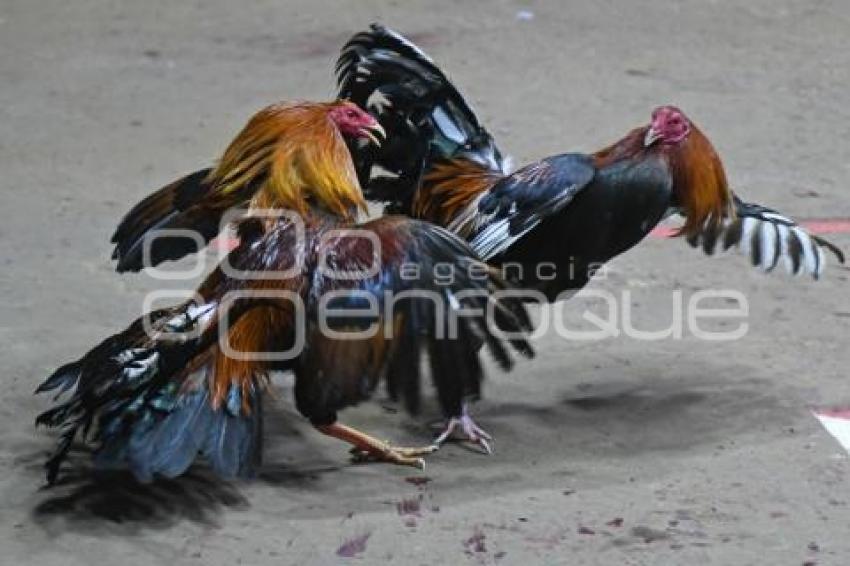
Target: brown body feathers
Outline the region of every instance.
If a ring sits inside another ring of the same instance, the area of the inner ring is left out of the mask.
[[[424,178],[422,186],[416,192],[413,202],[413,216],[430,221],[445,227],[453,220],[479,196],[493,186],[503,175],[469,160],[463,159],[437,162]]]

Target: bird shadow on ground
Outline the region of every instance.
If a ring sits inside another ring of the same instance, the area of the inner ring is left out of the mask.
[[[91,450],[75,445],[56,483],[38,490],[31,515],[35,523],[48,530],[73,530],[94,533],[111,531],[130,535],[146,529],[166,529],[183,520],[215,527],[225,509],[243,510],[252,506],[242,491],[247,482],[308,490],[319,485],[321,476],[342,469],[322,461],[303,438],[303,433],[276,411],[268,412],[266,445],[286,445],[286,461],[298,462],[297,467],[281,462],[283,456],[274,448],[265,455],[266,464],[260,466],[253,477],[247,480],[228,480],[220,478],[205,465],[202,458],[183,475],[174,479],[156,478],[152,483],[139,483],[129,471],[108,471],[95,469],[91,463]],[[39,451],[17,458],[18,463],[34,476],[41,475],[45,453]]]
[[[95,529],[97,525],[128,526],[128,531],[135,530],[140,525],[150,528],[167,528],[182,519],[212,526],[223,508],[247,508],[249,503],[233,483],[222,480],[207,470],[193,468],[186,474],[176,479],[159,479],[149,484],[141,484],[128,472],[100,472],[89,469],[75,468],[75,472],[66,474],[55,485],[41,490],[48,495],[34,507],[32,514],[35,521],[48,528],[59,519],[66,519],[66,525],[87,530]]]
[[[536,430],[563,431],[562,435],[552,435],[551,444],[574,457],[597,458],[603,445],[607,456],[630,458],[657,451],[674,452],[683,454],[700,450],[707,445],[711,448],[719,443],[733,442],[757,427],[775,426],[777,430],[794,421],[796,412],[784,410],[783,403],[767,381],[759,379],[743,379],[733,382],[697,375],[692,377],[674,380],[640,379],[627,382],[610,381],[577,388],[562,395],[559,402],[534,405],[512,402],[495,403],[480,415],[486,419],[491,413],[497,421],[508,423],[524,421],[526,429]],[[515,426],[504,426],[499,433],[501,439],[517,443],[522,441]]]
[[[243,480],[232,481],[221,478],[202,464],[193,465],[186,474],[174,479],[158,478],[147,484],[139,483],[129,471],[99,471],[81,461],[74,462],[72,470],[66,471],[54,485],[44,487],[38,492],[39,500],[32,509],[31,515],[35,523],[48,530],[72,530],[89,532],[110,531],[131,534],[147,529],[167,529],[183,520],[206,526],[216,526],[225,509],[245,510],[251,507],[249,500],[243,493]],[[285,465],[275,463],[260,468],[256,476],[247,481],[275,486],[306,490],[318,485],[320,475],[340,470],[335,466],[324,466],[291,468]]]

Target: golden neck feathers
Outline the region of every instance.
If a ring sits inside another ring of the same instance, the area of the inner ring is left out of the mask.
[[[366,206],[349,150],[340,132],[328,114],[339,102],[325,103],[282,103],[270,106],[255,114],[229,146],[209,179],[223,195],[238,192],[253,193],[252,208],[287,208],[303,214],[311,207],[319,207],[343,218],[352,219]]]

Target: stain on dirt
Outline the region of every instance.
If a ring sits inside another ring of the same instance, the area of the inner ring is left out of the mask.
[[[336,554],[338,556],[348,558],[353,558],[366,551],[367,542],[371,535],[371,531],[347,540],[337,549]]]

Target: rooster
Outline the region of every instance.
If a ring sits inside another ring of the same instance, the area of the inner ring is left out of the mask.
[[[430,223],[392,215],[358,225],[357,213],[365,204],[347,144],[376,141],[381,128],[370,115],[348,102],[277,104],[258,113],[232,143],[215,169],[181,180],[166,192],[173,197],[206,184],[214,197],[170,212],[156,223],[198,228],[198,205],[217,214],[224,203],[249,201],[244,217],[237,222],[241,240],[186,303],[148,313],[77,360],[61,367],[37,388],[37,392],[71,392],[70,397],[37,417],[37,424],[63,428],[58,445],[46,464],[48,482],[53,483],[76,437],[93,444],[95,466],[102,468],[128,467],[139,481],[181,475],[201,453],[221,476],[250,475],[260,461],[263,417],[262,404],[269,370],[294,371],[296,408],[321,432],[351,444],[356,457],[422,467],[424,455],[436,449],[436,445],[414,448],[395,447],[337,421],[337,411],[367,399],[384,377],[391,396],[402,398],[411,413],[420,409],[420,359],[427,352],[439,404],[447,417],[462,420],[465,400],[479,395],[482,370],[479,351],[484,343],[504,369],[512,366],[511,348],[528,357],[534,353],[522,334],[532,326],[521,302],[492,293],[505,287],[498,275],[479,260],[461,238]],[[260,218],[254,211],[271,208],[278,213]],[[152,220],[160,213],[154,205],[143,218]],[[164,248],[166,258],[174,249]]]
[[[637,245],[660,221],[676,213],[686,219],[678,233],[709,254],[736,246],[749,255],[753,263],[769,272],[781,261],[791,273],[808,273],[817,279],[825,266],[824,248],[844,262],[843,253],[829,242],[808,233],[789,218],[773,210],[741,200],[729,188],[722,163],[708,139],[682,111],[670,105],[655,109],[648,124],[631,131],[621,140],[593,154],[570,153],[548,157],[507,174],[508,163],[465,100],[428,55],[400,34],[378,25],[356,35],[343,47],[337,66],[340,98],[349,99],[376,116],[394,141],[385,148],[370,147],[354,156],[368,198],[387,202],[389,210],[438,223],[467,238],[483,259],[499,265],[520,265],[510,278],[522,287],[542,292],[552,302],[584,286],[603,263]],[[403,156],[398,147],[412,148],[417,154]],[[543,264],[555,266],[555,273],[536,268]]]
[[[342,135],[347,144],[377,143],[385,135],[382,127],[353,104],[338,102],[326,106],[330,121],[318,122],[311,128],[300,128],[298,120],[308,120],[314,105],[293,104],[271,106],[257,113],[231,143],[216,166],[200,169],[169,184],[142,200],[126,214],[111,237],[115,246],[112,257],[117,260],[117,272],[136,271],[196,252],[199,244],[205,244],[217,236],[234,209],[243,209],[253,202],[267,208],[280,206],[303,212],[307,202],[298,196],[269,191],[270,187],[281,186],[288,177],[301,175],[301,183],[291,182],[290,187],[320,183],[328,186],[326,164],[344,162],[351,159],[346,144],[337,143]],[[327,203],[332,211],[346,217],[350,212],[348,200],[356,195],[337,186],[328,185],[329,197],[339,194],[340,200]],[[301,169],[287,169],[292,153],[304,152]],[[357,196],[356,209],[365,210],[365,200]],[[286,129],[287,143],[279,143],[282,129]],[[352,176],[352,171],[343,168],[344,175]],[[353,179],[345,178],[346,186],[351,186]]]

